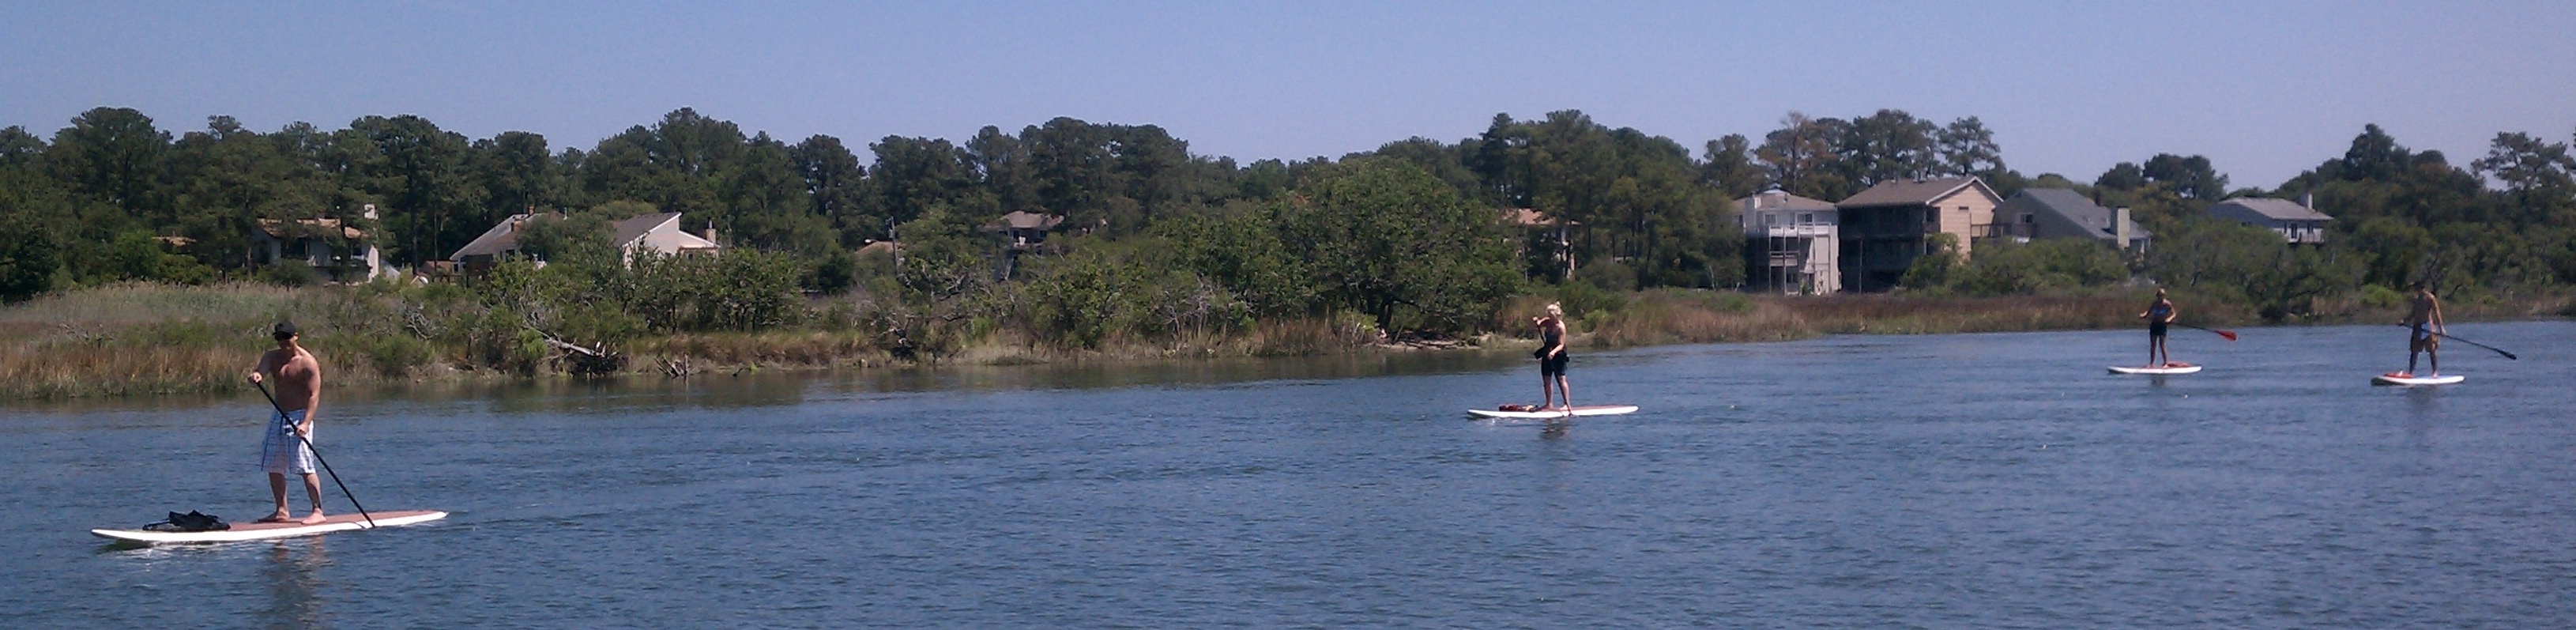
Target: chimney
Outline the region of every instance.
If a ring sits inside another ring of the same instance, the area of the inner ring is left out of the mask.
[[[2113,224],[2112,228],[2118,246],[2125,250],[2131,246],[2132,240],[2130,213],[2130,209],[2126,207],[2115,208],[2112,220]]]
[[[2303,193],[2300,199],[2300,205],[2304,208],[2312,210],[2314,209],[2313,200],[2313,193]]]

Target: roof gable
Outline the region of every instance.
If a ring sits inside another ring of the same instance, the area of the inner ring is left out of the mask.
[[[516,237],[519,225],[538,215],[524,213],[511,216],[498,223],[475,239],[451,254],[449,260],[461,260],[470,256],[496,256],[517,250]]]
[[[613,227],[613,244],[621,248],[630,246],[651,233],[666,225],[674,225],[682,213],[673,212],[643,215],[616,222]]]
[[[2114,210],[2099,205],[2080,193],[2072,190],[2049,188],[2028,188],[1997,207],[1998,222],[2006,221],[2003,215],[2022,212],[2044,212],[2051,213],[2086,231],[2087,235],[2102,239],[2117,238],[2111,223],[2117,214]],[[2132,219],[2128,225],[2131,232],[2141,236],[2149,234]]]
[[[2333,217],[2304,206],[2292,200],[2275,198],[2241,197],[2226,200],[2212,206],[2213,211],[2222,206],[2234,206],[2274,220],[2289,221],[2331,221]]]
[[[1948,178],[1897,180],[1881,182],[1835,205],[1839,208],[1927,205],[1972,187],[1997,203],[2003,199],[1976,177],[1953,177]]]
[[[346,225],[341,219],[335,218],[293,219],[301,234],[326,234],[337,231],[343,239],[360,240],[367,238],[367,234],[355,227]],[[262,218],[257,220],[262,233],[273,239],[287,239],[286,221],[278,219]]]
[[[987,231],[1020,230],[1050,230],[1061,224],[1066,218],[1062,215],[1050,215],[1019,211],[1012,211],[986,223],[982,228]]]
[[[1831,202],[1795,195],[1775,189],[1736,199],[1739,212],[1751,212],[1767,210],[1795,210],[1824,211],[1837,209],[1837,205]]]

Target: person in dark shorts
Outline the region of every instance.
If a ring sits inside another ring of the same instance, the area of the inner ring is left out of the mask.
[[[2169,367],[2171,363],[2167,342],[2169,326],[2176,318],[2177,312],[2173,304],[2167,297],[2167,290],[2160,288],[2156,291],[2156,299],[2139,317],[2148,320],[2150,325],[2150,360],[2145,367]]]
[[[1532,354],[1540,361],[1543,396],[1543,403],[1537,408],[1542,410],[1549,409],[1550,403],[1561,402],[1560,410],[1572,410],[1571,399],[1565,375],[1570,359],[1565,346],[1566,329],[1560,304],[1552,303],[1546,307],[1547,315],[1532,318],[1539,330],[1542,346]]]

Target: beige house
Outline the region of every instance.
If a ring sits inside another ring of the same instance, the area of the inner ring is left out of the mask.
[[[612,245],[618,248],[623,259],[630,264],[639,252],[652,251],[667,255],[692,254],[714,254],[722,247],[710,239],[686,233],[680,229],[681,213],[660,213],[640,216],[616,222],[612,227]]]
[[[1962,259],[1972,255],[1973,240],[2000,235],[1994,223],[1994,209],[2004,201],[1992,188],[1974,176],[1881,182],[1835,205],[1840,214],[1841,264],[1849,290],[1880,291],[1892,289],[1916,258],[1932,252],[1933,234],[1950,234]]]
[[[460,272],[478,272],[488,269],[502,259],[519,251],[518,236],[529,221],[542,217],[562,218],[561,213],[528,213],[514,215],[498,223],[484,233],[452,253],[448,260]]]
[[[1503,210],[1505,222],[1535,233],[1537,245],[1546,249],[1547,261],[1542,267],[1550,274],[1558,274],[1558,280],[1570,280],[1575,266],[1575,261],[1570,241],[1570,229],[1582,225],[1578,222],[1560,219],[1531,208],[1512,208]],[[1527,247],[1533,243],[1525,243],[1521,246]]]
[[[1736,200],[1740,227],[1746,239],[1747,270],[1746,287],[1752,290],[1774,291],[1791,295],[1824,295],[1841,291],[1838,206],[1830,202],[1794,195],[1777,188]]]
[[[252,234],[255,245],[265,252],[265,263],[273,265],[285,260],[301,260],[315,270],[326,280],[333,282],[367,282],[385,274],[380,251],[374,244],[371,235],[337,218],[323,218],[284,220],[263,218],[258,220],[259,229]],[[365,204],[363,214],[369,220],[378,219],[375,204]]]
[[[611,244],[620,251],[622,260],[630,265],[638,252],[647,250],[669,255],[715,252],[721,248],[716,242],[680,231],[680,213],[659,213],[640,216],[616,222],[611,227]],[[560,213],[529,213],[514,215],[500,222],[452,254],[449,260],[460,271],[470,273],[488,269],[500,260],[520,251],[519,236],[531,221],[545,219],[561,220],[565,216]]]

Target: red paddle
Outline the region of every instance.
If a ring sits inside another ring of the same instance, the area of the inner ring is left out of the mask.
[[[2176,323],[2175,325],[2214,333],[2231,342],[2238,340],[2238,335],[2235,331],[2229,330],[2216,330],[2189,325]]]

